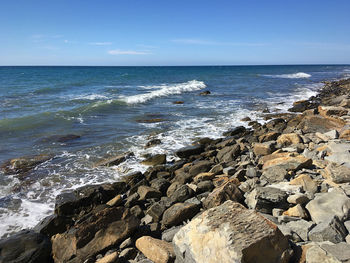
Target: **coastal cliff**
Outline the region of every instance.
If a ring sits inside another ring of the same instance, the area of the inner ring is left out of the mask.
[[[350,79],[326,82],[318,95],[307,100],[295,102],[289,113],[264,113],[266,123],[262,124],[244,117],[250,129],[242,126],[224,133],[221,139],[203,138],[176,152],[179,160],[173,163],[166,163],[165,155],[152,156],[143,162],[151,167],[144,173],[139,172],[125,175],[118,183],[90,185],[57,196],[54,214],[41,222],[32,230],[24,230],[8,238],[0,240],[0,262],[7,262],[160,262],[308,262],[348,262],[350,258],[350,105]],[[5,171],[31,168],[48,157],[43,156],[32,160],[15,160],[2,165]],[[112,166],[117,165],[129,158],[130,153],[102,162],[98,165]]]

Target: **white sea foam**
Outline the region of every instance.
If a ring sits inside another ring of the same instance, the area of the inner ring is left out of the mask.
[[[205,83],[201,81],[193,80],[184,83],[164,85],[156,87],[153,86],[146,89],[152,89],[156,88],[156,90],[153,90],[147,93],[140,94],[131,96],[121,96],[120,99],[129,104],[134,104],[143,103],[148,101],[154,98],[161,97],[163,97],[176,94],[180,94],[185,92],[189,92],[193,91],[200,90],[206,87]]]
[[[82,94],[84,95],[79,95],[71,98],[70,100],[93,100],[104,99],[108,99],[108,97],[104,95],[98,94],[84,94],[86,95]]]
[[[312,75],[302,72],[297,72],[299,73],[287,74],[270,75],[264,75],[262,76],[273,78],[282,78],[293,79],[306,78],[310,78]]]

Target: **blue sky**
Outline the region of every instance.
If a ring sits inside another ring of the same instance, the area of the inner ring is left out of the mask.
[[[349,16],[350,0],[293,0],[218,0],[212,1],[198,0],[127,0],[0,0],[0,65],[229,65],[262,64],[318,64],[331,63],[346,64],[350,63],[350,21]]]

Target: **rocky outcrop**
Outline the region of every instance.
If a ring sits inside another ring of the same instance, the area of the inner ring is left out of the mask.
[[[194,219],[180,230],[175,236],[173,241],[177,262],[196,262],[200,263],[213,262],[253,262],[269,263],[280,262],[287,262],[290,257],[289,245],[287,240],[275,225],[254,211],[246,209],[241,205],[232,201],[228,201],[217,207],[209,209]]]

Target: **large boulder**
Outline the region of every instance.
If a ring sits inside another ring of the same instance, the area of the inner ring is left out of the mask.
[[[345,263],[350,261],[350,245],[346,243],[342,242],[337,244],[334,244],[330,242],[322,242],[318,243],[311,243],[307,249],[305,255],[306,263],[318,263],[322,262],[333,263]]]
[[[310,231],[308,235],[310,240],[316,242],[329,241],[333,243],[338,243],[344,241],[345,238],[348,233],[348,232],[342,222],[336,216],[334,217],[330,221],[324,222],[323,222],[317,225]]]
[[[28,172],[40,164],[51,159],[53,157],[50,155],[42,154],[40,155],[30,156],[26,156],[9,160],[3,163],[0,167],[0,168],[4,173],[5,174],[16,174]]]
[[[329,163],[326,168],[325,170],[327,174],[333,182],[338,184],[341,183],[346,183],[350,182],[350,168],[347,167],[343,165],[341,165],[334,163]]]
[[[350,212],[350,198],[340,190],[335,190],[325,193],[321,193],[317,194],[315,198],[306,205],[306,209],[307,209],[313,221],[318,224],[322,222],[326,222],[331,220],[334,216],[338,216],[341,221],[344,221],[349,218]]]
[[[187,158],[191,156],[192,155],[197,155],[203,152],[204,150],[204,146],[199,144],[194,146],[189,146],[181,148],[182,149],[177,150],[175,154],[179,157],[182,158]]]
[[[176,226],[189,219],[191,219],[199,212],[200,206],[196,204],[190,203],[176,203],[170,207],[165,211],[163,215],[162,222],[163,226],[167,227]]]
[[[221,162],[228,162],[232,161],[237,157],[241,150],[239,145],[238,144],[234,144],[236,145],[230,146],[225,147],[218,152],[216,158]]]
[[[346,123],[342,120],[337,118],[338,119],[328,117],[326,118],[319,115],[308,115],[304,117],[303,118],[297,126],[297,129],[301,129],[304,133],[308,133],[317,132],[324,133],[333,130],[337,130],[339,131],[345,124]]]
[[[49,238],[42,234],[27,230],[23,230],[12,236],[8,238],[2,239],[0,241],[0,262],[7,263],[35,263],[50,262],[52,261],[51,254],[51,244]]]
[[[296,171],[303,168],[310,168],[311,165],[312,167],[312,159],[307,158],[301,155],[297,155],[299,156],[291,156],[281,157],[266,161],[263,166],[264,170],[270,167],[278,166],[288,171]]]
[[[52,243],[52,251],[53,257],[56,262],[82,262],[97,255],[100,252],[112,246],[117,245],[123,241],[133,233],[139,225],[140,220],[130,213],[130,210],[122,207],[110,207],[92,214],[88,217],[75,224],[74,227],[63,233],[54,235],[51,239]]]
[[[273,223],[269,221],[254,211],[246,209],[241,205],[232,201],[226,201],[224,204],[207,210],[180,229],[173,239],[173,243],[176,256],[176,262],[181,263],[187,262],[196,263],[210,263],[215,262],[226,263],[230,262],[261,263],[267,263],[288,262],[290,254],[289,249],[288,240]]]
[[[164,164],[166,163],[166,155],[164,154],[157,154],[152,156],[151,156],[142,161],[141,163],[145,165],[150,165],[152,166]]]

